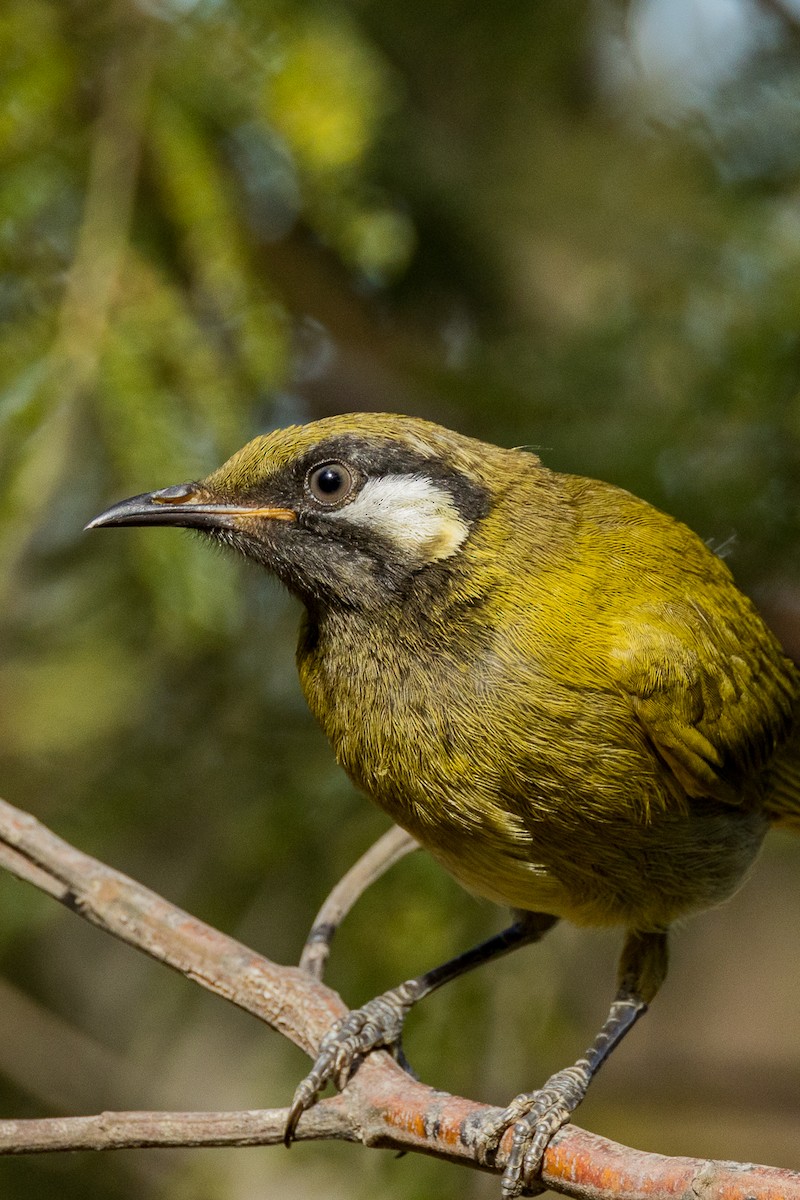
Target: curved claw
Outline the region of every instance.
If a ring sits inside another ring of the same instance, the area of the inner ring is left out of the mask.
[[[296,1088],[290,1108],[284,1135],[284,1143],[288,1148],[293,1141],[299,1120],[303,1113],[312,1106],[325,1086],[332,1081],[340,1091],[344,1088],[358,1060],[376,1048],[388,1049],[401,1064],[407,1066],[401,1047],[402,1026],[408,1011],[418,997],[416,981],[410,981],[375,998],[335,1023],[322,1040],[318,1055],[310,1072]]]
[[[311,1083],[310,1077],[306,1077],[296,1089],[293,1098],[289,1111],[284,1132],[283,1142],[286,1147],[290,1148],[295,1138],[296,1128],[303,1113],[312,1106],[316,1099],[319,1091],[323,1085],[317,1088]]]
[[[500,1143],[508,1129],[514,1130],[507,1164],[502,1179],[502,1200],[513,1200],[523,1194],[535,1194],[545,1189],[539,1179],[544,1155],[551,1138],[569,1119],[586,1093],[590,1077],[585,1062],[580,1062],[553,1075],[540,1090],[516,1096],[505,1109],[493,1116],[482,1118],[472,1135],[479,1161],[485,1166],[492,1166]]]

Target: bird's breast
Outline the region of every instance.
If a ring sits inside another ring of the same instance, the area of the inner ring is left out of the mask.
[[[532,849],[530,831],[502,794],[500,765],[507,748],[495,742],[497,690],[479,681],[478,652],[463,657],[441,641],[432,640],[422,647],[403,643],[403,637],[364,628],[358,645],[342,635],[327,640],[307,630],[301,636],[298,661],[301,683],[310,707],[330,741],[340,764],[360,788],[435,855],[466,888],[497,902],[521,907],[558,906],[561,888],[547,882]],[[538,905],[531,902],[535,883],[542,898]]]

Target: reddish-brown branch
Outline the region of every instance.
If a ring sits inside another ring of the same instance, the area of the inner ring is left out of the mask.
[[[30,816],[0,800],[0,863],[14,874],[43,889],[95,925],[134,946],[271,1025],[307,1052],[313,1053],[327,1027],[347,1010],[338,996],[296,968],[280,966],[193,917],[130,878],[102,864],[63,841]]]
[[[141,885],[75,849],[29,816],[0,800],[0,865],[56,898],[88,920],[261,1019],[312,1054],[329,1024],[346,1010],[338,995],[303,971],[276,964],[185,913]],[[587,1200],[682,1196],[720,1200],[800,1200],[800,1174],[773,1168],[662,1157],[622,1147],[569,1125],[554,1138],[545,1156],[544,1183],[562,1194]],[[491,1110],[472,1101],[435,1091],[407,1077],[387,1054],[372,1054],[356,1073],[343,1094],[323,1102],[301,1118],[298,1139],[337,1138],[382,1147],[425,1153],[477,1167],[471,1132],[479,1115]],[[271,1145],[283,1139],[284,1110],[233,1113],[104,1113],[99,1116],[0,1122],[0,1154],[153,1146]],[[505,1161],[506,1139],[491,1170],[501,1171]]]

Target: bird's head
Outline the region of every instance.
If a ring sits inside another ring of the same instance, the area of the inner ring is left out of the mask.
[[[423,420],[391,415],[362,413],[327,418],[304,426],[293,426],[256,438],[205,479],[135,496],[108,509],[86,526],[170,525],[197,529],[262,564],[309,604],[335,603],[355,608],[373,608],[403,594],[412,579],[425,569],[458,557],[476,525],[489,513],[498,480],[504,478],[503,462],[514,454],[459,435]]]

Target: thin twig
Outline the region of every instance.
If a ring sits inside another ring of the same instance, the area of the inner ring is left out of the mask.
[[[376,841],[333,888],[316,915],[302,951],[299,967],[321,981],[329,955],[333,938],[340,924],[363,893],[387,871],[409,853],[420,848],[418,842],[398,826],[393,826]]]
[[[106,1112],[90,1116],[47,1119],[0,1120],[0,1156],[80,1150],[108,1150],[126,1148],[163,1148],[265,1146],[282,1143],[287,1113],[285,1109],[227,1112]],[[319,1102],[303,1126],[302,1140],[329,1138],[358,1140],[339,1097]]]

